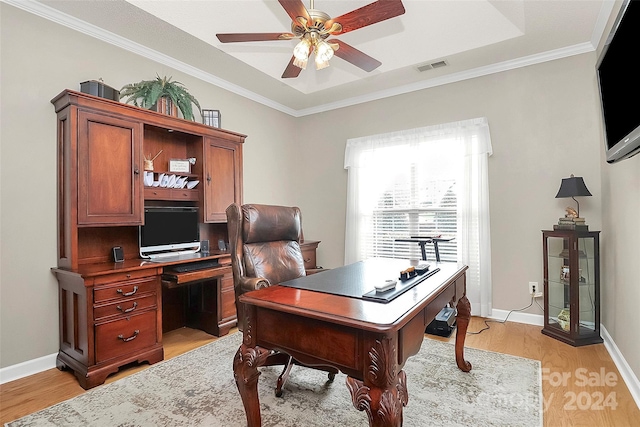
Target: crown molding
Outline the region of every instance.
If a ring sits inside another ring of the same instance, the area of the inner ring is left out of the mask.
[[[304,116],[341,108],[394,96],[475,78],[550,61],[584,53],[593,51],[595,47],[589,42],[559,49],[503,62],[431,79],[386,90],[371,93],[360,97],[352,98],[297,111],[297,116]]]

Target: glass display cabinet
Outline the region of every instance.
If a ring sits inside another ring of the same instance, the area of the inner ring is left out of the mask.
[[[542,333],[574,346],[579,346],[603,342],[600,332],[599,231],[556,230],[552,231],[543,230],[544,290],[544,325]]]

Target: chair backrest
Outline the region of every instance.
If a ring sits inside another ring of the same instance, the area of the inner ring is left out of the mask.
[[[302,233],[301,213],[299,208],[280,206],[253,204],[242,205],[232,204],[226,209],[228,230],[238,317],[238,323],[240,330],[243,321],[241,317],[242,309],[237,300],[240,295],[253,287],[258,288],[305,276],[304,261],[299,244]],[[260,282],[250,279],[263,278]]]

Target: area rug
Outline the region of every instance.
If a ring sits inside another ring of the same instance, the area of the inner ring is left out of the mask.
[[[115,382],[94,388],[79,396],[6,424],[10,427],[30,427],[61,426],[69,427],[158,426],[236,427],[246,426],[245,413],[233,378],[232,361],[241,341],[241,334],[235,333],[179,356],[159,363]],[[542,426],[541,371],[539,361],[468,348],[464,357],[474,366],[470,373],[463,373],[456,367],[453,344],[425,339],[419,353],[409,359],[404,367],[410,399],[404,410],[404,426]],[[274,387],[281,367],[262,367],[259,382],[259,393],[263,427],[291,427],[368,426],[367,416],[353,407],[343,374],[338,374],[333,382],[328,382],[326,372],[295,366],[280,398],[274,396]]]

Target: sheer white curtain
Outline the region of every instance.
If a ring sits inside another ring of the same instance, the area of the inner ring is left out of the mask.
[[[457,207],[457,232],[456,236],[458,261],[469,266],[467,273],[467,295],[472,305],[473,315],[489,316],[491,312],[491,261],[488,183],[488,158],[492,153],[488,122],[486,117],[354,139],[348,139],[345,154],[345,167],[348,171],[348,183],[345,243],[345,265],[365,258],[370,241],[365,237],[371,234],[374,221],[373,212],[384,192],[388,190],[398,171],[413,168],[421,174],[430,175],[434,180],[454,177],[456,185]]]

